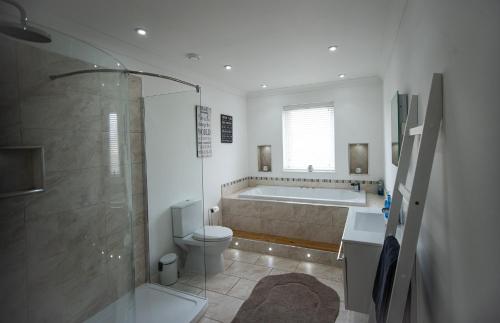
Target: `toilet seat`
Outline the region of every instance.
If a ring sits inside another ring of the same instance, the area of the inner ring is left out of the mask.
[[[223,241],[229,239],[233,236],[233,231],[229,228],[221,226],[206,226],[197,230],[191,235],[194,240],[210,242]]]

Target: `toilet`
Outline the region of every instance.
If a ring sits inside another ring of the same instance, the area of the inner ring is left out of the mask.
[[[206,267],[207,274],[212,274],[219,273],[224,271],[224,263],[223,252],[227,249],[231,242],[233,234],[232,229],[221,226],[203,226],[202,205],[201,200],[187,200],[171,206],[173,225],[173,231],[174,241],[187,255],[184,270],[188,272],[204,273]]]

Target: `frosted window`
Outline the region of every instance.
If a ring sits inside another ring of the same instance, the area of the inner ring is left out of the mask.
[[[332,106],[323,106],[325,107],[302,108],[284,108],[282,117],[283,125],[283,159],[284,170],[293,170],[304,171],[308,170],[309,165],[313,165],[313,170],[318,171],[331,171],[335,170],[335,154],[334,131],[334,110]]]

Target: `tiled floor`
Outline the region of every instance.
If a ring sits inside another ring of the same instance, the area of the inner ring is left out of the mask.
[[[247,299],[258,280],[268,275],[296,272],[306,273],[314,276],[323,283],[337,291],[341,301],[341,309],[336,322],[343,323],[363,323],[368,321],[366,316],[355,312],[346,311],[344,307],[343,274],[340,268],[307,262],[302,262],[290,259],[233,249],[229,249],[224,253],[225,263],[225,272],[207,277],[206,286],[206,295],[208,299],[209,305],[204,317],[200,323],[221,323],[231,322],[243,302]],[[203,280],[201,276],[185,273],[173,287],[193,293],[203,293]]]

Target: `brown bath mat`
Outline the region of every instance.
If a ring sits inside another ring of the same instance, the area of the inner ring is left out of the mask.
[[[291,274],[276,275],[268,276],[260,280],[255,287],[250,296],[242,305],[232,323],[312,323],[335,322],[339,312],[339,306],[340,300],[338,295],[334,290],[318,281],[315,277],[306,274],[290,273]]]

